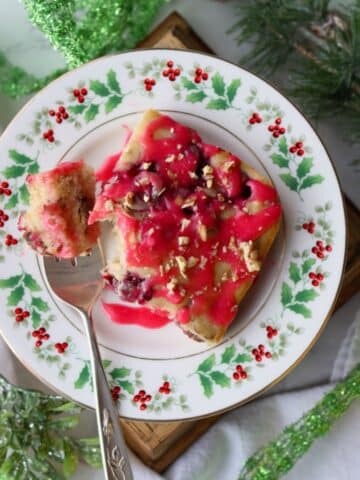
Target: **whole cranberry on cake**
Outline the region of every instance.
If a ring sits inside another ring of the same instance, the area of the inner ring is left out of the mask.
[[[99,236],[100,231],[97,223],[88,226],[89,211],[93,208],[95,200],[95,176],[93,170],[82,161],[76,162],[64,162],[52,170],[28,176],[26,182],[30,197],[30,206],[26,213],[21,215],[19,221],[19,230],[24,232],[24,237],[31,247],[43,255],[52,255],[62,258],[71,258],[89,252]]]
[[[98,173],[100,192],[89,218],[89,224],[102,220],[112,220],[119,239],[118,257],[107,266],[103,276],[121,299],[144,306],[151,313],[155,311],[166,312],[189,336],[210,342],[219,342],[236,315],[238,306],[253,283],[276,236],[281,220],[281,208],[278,196],[270,181],[229,152],[213,145],[205,144],[195,131],[155,111],[147,111],[135,129],[123,153],[110,159]]]

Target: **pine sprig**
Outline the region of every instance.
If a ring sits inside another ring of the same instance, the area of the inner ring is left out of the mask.
[[[49,396],[33,391],[24,390],[8,383],[4,378],[0,377],[0,430],[1,434],[0,457],[0,478],[6,480],[24,479],[29,480],[64,480],[75,472],[79,459],[82,459],[95,468],[101,468],[101,460],[98,439],[75,439],[68,435],[68,431],[78,424],[81,408],[74,403],[57,396]]]
[[[297,0],[292,2],[280,0],[260,0],[250,1],[244,0],[239,7],[240,20],[233,26],[231,31],[236,33],[236,38],[239,43],[251,40],[252,44],[251,52],[240,60],[257,71],[268,74],[287,64],[290,72],[290,83],[280,85],[296,98],[301,106],[313,117],[340,115],[343,120],[344,129],[350,141],[360,142],[360,1],[356,0],[351,7],[335,12],[329,9],[329,0]]]

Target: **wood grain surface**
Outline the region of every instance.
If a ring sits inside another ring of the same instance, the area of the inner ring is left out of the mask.
[[[141,459],[149,466],[159,472],[163,471],[220,417],[216,416],[204,420],[183,422],[158,423],[154,422],[121,421],[128,444]],[[197,35],[180,15],[174,12],[161,23],[146,39],[139,44],[139,48],[170,48],[199,50],[210,53],[210,49]],[[336,309],[344,303],[359,290],[360,280],[360,213],[352,203],[344,197],[347,215],[348,235],[347,257],[346,268],[342,286],[336,305]]]

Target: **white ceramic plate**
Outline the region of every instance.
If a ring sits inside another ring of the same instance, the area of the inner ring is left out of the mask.
[[[19,238],[17,219],[19,212],[26,208],[28,194],[24,182],[27,174],[52,168],[61,160],[85,159],[91,166],[98,167],[106,156],[120,150],[129,127],[134,126],[146,108],[155,108],[196,129],[205,140],[232,151],[249,164],[270,176],[280,195],[284,212],[283,228],[256,283],[241,306],[238,316],[221,345],[211,348],[188,338],[173,323],[159,330],[149,330],[136,326],[114,325],[104,316],[99,305],[95,306],[95,321],[105,367],[112,387],[120,387],[119,412],[124,417],[147,420],[176,420],[202,417],[229,409],[248,400],[283,377],[308,352],[324,326],[334,304],[343,269],[346,236],[343,203],[336,175],[326,151],[314,130],[294,106],[271,86],[243,69],[214,57],[197,53],[167,50],[149,50],[126,53],[97,60],[61,77],[38,94],[20,113],[2,136],[0,144],[1,161],[0,182],[9,182],[0,187],[0,208],[3,212],[0,222],[0,299],[1,311],[0,328],[6,341],[25,366],[56,390],[82,404],[94,406],[87,345],[79,318],[73,312],[57,302],[44,283],[40,260]],[[33,332],[45,328],[42,345],[36,348]],[[59,124],[50,113],[60,108],[67,111]],[[29,316],[16,322],[16,307],[29,312]],[[19,242],[6,247],[6,235],[12,235]],[[146,391],[147,401],[138,401],[138,390]],[[156,80],[150,91],[146,89],[145,78]],[[203,72],[199,83],[195,82],[196,72],[200,67]],[[169,68],[178,69],[177,74],[163,75]],[[55,347],[59,343],[68,345],[63,350]],[[256,112],[262,121],[251,120]],[[260,355],[259,345],[264,345],[264,354]],[[73,95],[76,89],[80,90],[80,96]],[[51,129],[54,134],[43,137]]]

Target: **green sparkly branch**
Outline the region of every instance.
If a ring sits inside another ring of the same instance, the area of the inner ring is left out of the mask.
[[[37,91],[66,71],[83,63],[102,55],[112,52],[133,48],[146,34],[157,11],[168,0],[22,0],[27,11],[31,22],[43,32],[53,47],[64,55],[67,64],[67,68],[57,70],[42,78],[38,78],[28,73],[21,68],[11,64],[2,52],[0,52],[0,91],[14,99]]]
[[[30,74],[21,68],[13,65],[8,61],[4,54],[0,53],[0,91],[5,94],[13,98],[20,97],[34,93],[42,88],[54,79],[66,71],[66,69],[60,69],[42,78],[38,78]]]
[[[81,407],[58,396],[52,395],[47,395],[34,391],[25,390],[12,385],[0,376],[0,430],[1,434],[0,451],[0,479],[18,479],[22,478],[37,480],[64,480],[75,472],[79,458],[85,461],[90,465],[97,468],[101,468],[101,458],[98,439],[74,439],[67,433],[78,424]],[[63,473],[58,472],[61,465]]]
[[[302,456],[308,451],[315,440],[323,436],[332,428],[335,423],[346,411],[354,400],[360,397],[360,363],[349,375],[332,390],[308,412],[293,424],[285,428],[279,436],[264,446],[247,460],[237,480],[276,480],[289,471]]]

